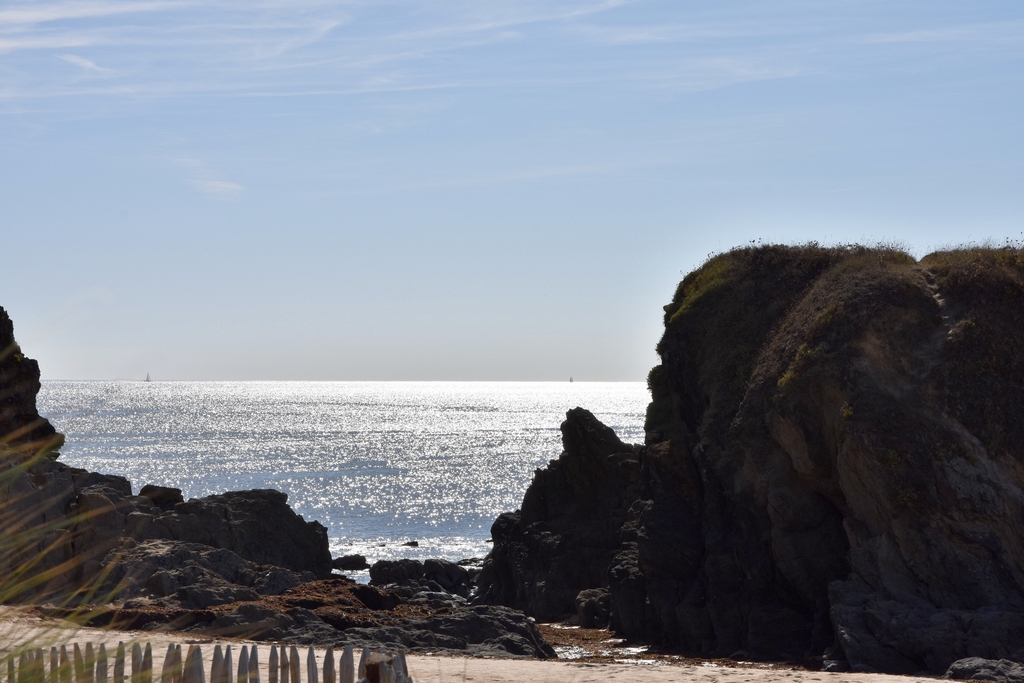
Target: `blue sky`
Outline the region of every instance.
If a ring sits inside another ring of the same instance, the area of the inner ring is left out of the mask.
[[[33,1],[0,3],[0,227],[7,259],[1,272],[2,298],[26,352],[40,361],[44,378],[266,379],[642,380],[652,365],[664,306],[679,279],[711,253],[758,239],[770,242],[899,240],[919,256],[945,244],[1021,238],[1024,227],[1024,4],[1017,2],[735,2],[552,0],[528,2],[245,0]]]

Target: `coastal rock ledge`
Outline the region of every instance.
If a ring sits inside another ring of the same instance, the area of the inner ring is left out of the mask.
[[[1024,400],[1024,252],[1017,248],[940,251],[918,261],[897,249],[811,246],[743,248],[716,256],[683,280],[665,311],[665,333],[657,348],[662,362],[650,372],[645,445],[626,445],[584,409],[571,410],[562,426],[564,453],[535,475],[518,512],[501,515],[491,528],[495,544],[479,576],[480,601],[517,607],[542,621],[586,612],[600,615],[597,589],[606,589],[611,627],[621,636],[706,656],[764,659],[818,658],[828,670],[943,674],[954,661],[971,657],[1024,662]]]
[[[439,559],[416,564],[428,586],[389,585],[383,588],[357,584],[346,577],[334,576],[326,527],[315,521],[306,521],[291,509],[283,492],[272,490],[235,491],[186,501],[178,488],[145,484],[136,496],[128,479],[70,467],[58,461],[63,438],[36,410],[36,397],[40,388],[38,363],[20,353],[7,312],[0,308],[0,601],[34,606],[44,616],[68,618],[91,625],[134,629],[187,631],[203,637],[237,637],[265,641],[381,648],[505,657],[555,657],[555,652],[521,610],[467,604],[473,574],[467,568]],[[349,557],[338,564],[366,566],[365,558]]]

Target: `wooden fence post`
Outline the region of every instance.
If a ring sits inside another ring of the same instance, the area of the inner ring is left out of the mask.
[[[257,647],[255,644],[250,647],[248,667],[248,683],[260,683],[260,678]]]
[[[85,667],[84,658],[80,647],[77,643],[73,645],[73,658],[75,683],[85,683]]]
[[[96,661],[94,648],[91,643],[87,643],[84,652],[84,683],[94,683],[94,677],[95,667]]]
[[[334,656],[333,647],[334,646],[328,645],[325,654],[323,666],[323,683],[336,683],[335,678]]]
[[[118,646],[115,652],[115,661],[113,669],[113,683],[124,683],[125,677],[125,650],[123,642],[119,642]],[[64,659],[64,653],[62,649],[62,666]],[[60,683],[64,683],[63,678]]]
[[[131,674],[130,679],[131,683],[141,683],[142,651],[140,644],[136,642],[132,645],[131,652]],[[79,680],[76,680],[76,683],[83,683]],[[76,647],[76,661],[77,659],[77,644]]]
[[[99,644],[96,656],[95,673],[96,671],[95,679],[96,683],[108,683],[108,659],[106,649],[104,644]]]
[[[351,645],[347,645],[344,650],[339,663],[339,679],[338,683],[355,683],[355,669],[353,648]]]
[[[71,683],[72,677],[72,669],[66,646],[62,645],[60,649],[60,661],[58,674],[59,682],[62,683]]]
[[[142,659],[141,678],[140,677],[141,683],[152,683],[152,674],[153,664],[151,643],[147,642]]]
[[[247,646],[243,645],[241,648],[239,655],[236,679],[237,683],[247,683],[249,671],[248,654]]]
[[[224,660],[221,645],[217,644],[214,649],[211,666],[210,677],[210,683],[222,683],[222,672]]]
[[[307,677],[307,683],[319,683],[318,676],[317,664],[314,650],[312,646],[309,646],[306,659]]]

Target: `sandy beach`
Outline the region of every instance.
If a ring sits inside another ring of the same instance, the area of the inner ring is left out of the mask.
[[[689,660],[674,661],[670,658],[648,659],[633,657],[603,661],[496,659],[410,654],[407,658],[411,674],[418,683],[451,683],[455,682],[490,683],[596,683],[635,681],[639,676],[649,682],[688,681],[703,683],[884,683],[888,681],[905,683],[932,680],[924,677],[899,676],[880,674],[826,673],[777,664]],[[43,619],[10,607],[0,607],[0,647],[5,653],[31,643],[38,647],[91,643],[96,647],[104,643],[111,661],[118,643],[150,643],[153,649],[154,671],[159,673],[168,644],[199,645],[204,649],[204,660],[208,668],[213,647],[217,644],[232,646],[236,663],[238,649],[244,645],[258,645],[262,681],[268,680],[267,664],[270,644],[241,640],[223,639],[213,640],[186,633],[122,631],[78,627],[63,620]],[[322,664],[325,648],[315,648],[318,660]],[[306,647],[299,646],[305,672]]]

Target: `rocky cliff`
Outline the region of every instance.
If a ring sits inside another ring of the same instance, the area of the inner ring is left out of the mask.
[[[622,635],[705,655],[771,658],[822,656],[830,668],[941,673],[953,661],[967,656],[1024,661],[1024,529],[1024,252],[1014,248],[939,252],[917,261],[899,250],[773,246],[735,250],[711,259],[683,280],[665,311],[665,333],[657,348],[662,361],[649,375],[651,394],[644,447],[583,448],[567,438],[564,456],[536,475],[519,513],[500,517],[493,529],[496,545],[484,568],[486,599],[526,609],[546,618],[573,611],[572,592],[602,587],[609,592],[612,625]],[[571,412],[562,434],[591,421]],[[589,565],[565,571],[574,552]]]
[[[39,416],[36,407],[36,396],[40,387],[40,371],[36,361],[25,356],[14,338],[13,323],[4,309],[0,308],[0,442],[8,451],[8,460],[14,451],[19,453],[23,459],[41,452],[54,452],[63,444],[63,439],[46,419]]]
[[[180,490],[146,485],[136,496],[128,479],[72,468],[57,460],[63,438],[35,408],[41,378],[37,362],[25,356],[14,339],[13,325],[7,313],[0,307],[0,435],[0,559],[0,600],[99,601],[134,597],[142,593],[189,603],[187,586],[198,583],[208,588],[196,571],[166,563],[160,568],[172,571],[159,582],[137,571],[150,566],[136,561],[134,573],[118,566],[122,558],[139,556],[135,547],[150,540],[164,540],[163,554],[183,558],[187,553],[172,553],[166,548],[199,544],[229,552],[235,564],[248,563],[251,575],[241,581],[263,592],[280,592],[304,579],[325,578],[332,572],[326,529],[317,522],[306,522],[288,507],[285,494],[277,491],[243,491],[184,501]],[[232,598],[232,589],[220,586],[223,599]]]

